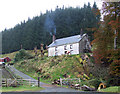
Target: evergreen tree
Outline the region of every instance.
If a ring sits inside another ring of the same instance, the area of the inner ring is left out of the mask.
[[[98,9],[95,3],[93,7],[90,6],[90,3],[87,4],[89,5],[84,5],[84,7],[82,8],[77,7],[75,8],[71,7],[67,8],[63,7],[62,8],[56,7],[55,11],[46,11],[46,13],[39,16],[37,16],[32,19],[28,18],[28,20],[26,21],[24,21],[19,24],[18,24],[13,28],[7,30],[7,29],[2,32],[3,40],[2,38],[2,43],[3,53],[7,53],[22,49],[21,48],[21,44],[23,49],[30,50],[37,46],[39,50],[40,48],[40,44],[42,43],[46,45],[49,45],[52,41],[52,34],[50,34],[50,32],[55,32],[56,29],[56,38],[61,38],[70,36],[80,34],[81,28],[83,31],[83,33],[88,33],[88,36],[89,34],[91,40],[93,40],[92,33],[93,35],[93,31],[91,30],[87,30],[87,28],[98,28],[96,24],[98,23],[100,19],[96,19],[96,16],[93,10],[94,8],[97,9]],[[54,24],[54,25],[49,24],[55,29],[51,29],[51,31],[49,32],[47,31],[50,30],[45,24],[46,24],[46,20],[48,16],[49,15],[52,20]]]

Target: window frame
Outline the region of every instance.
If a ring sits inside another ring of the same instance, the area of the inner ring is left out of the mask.
[[[70,45],[70,49],[73,49],[73,45],[71,43]]]
[[[65,45],[64,48],[64,50],[67,50],[67,45]]]
[[[58,48],[56,45],[55,50],[56,51],[58,51],[57,47]]]

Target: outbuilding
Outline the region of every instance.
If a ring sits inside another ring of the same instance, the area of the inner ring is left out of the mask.
[[[0,58],[0,64],[4,64],[3,63],[11,61],[12,60],[8,57],[4,57],[6,58]]]

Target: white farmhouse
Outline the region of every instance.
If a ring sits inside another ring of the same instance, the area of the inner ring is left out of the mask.
[[[53,34],[53,41],[48,47],[48,56],[54,56],[68,54],[77,54],[89,52],[91,51],[91,46],[89,40],[88,42],[88,38],[87,34],[83,34],[81,37],[81,35],[77,35],[69,37],[58,39],[55,40],[55,36]]]

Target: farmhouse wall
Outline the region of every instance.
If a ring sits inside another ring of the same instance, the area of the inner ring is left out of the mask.
[[[51,47],[49,48],[48,49],[48,56],[55,56],[55,47]]]
[[[75,43],[71,44],[68,44],[59,46],[53,47],[48,48],[48,56],[62,55],[66,54],[66,51],[68,53],[69,51],[69,54],[79,54],[79,43]],[[65,50],[65,48],[66,48],[66,49]]]
[[[79,43],[79,53],[84,53],[84,50],[86,46],[87,41],[87,37],[85,35],[83,39],[82,37],[82,39]]]

